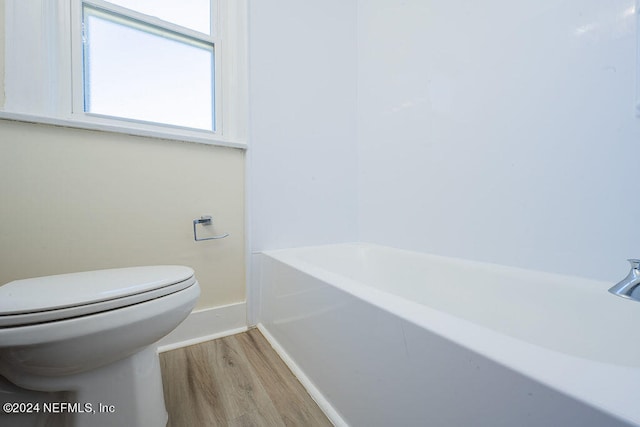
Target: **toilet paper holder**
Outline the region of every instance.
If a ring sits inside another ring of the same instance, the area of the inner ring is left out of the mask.
[[[193,228],[194,240],[197,241],[220,239],[227,237],[230,234],[226,233],[222,235],[202,238],[199,238],[197,234],[197,225],[200,224],[204,226],[211,226],[213,223],[211,215],[204,215],[199,218],[193,219]]]

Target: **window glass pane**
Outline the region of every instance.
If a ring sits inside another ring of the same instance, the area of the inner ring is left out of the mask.
[[[210,34],[210,18],[211,20],[210,0],[109,0],[109,2],[148,15],[192,29],[206,34]]]
[[[214,131],[213,46],[133,21],[85,7],[85,32],[84,71],[85,111],[93,113]]]

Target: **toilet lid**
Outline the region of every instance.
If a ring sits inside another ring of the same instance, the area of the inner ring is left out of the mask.
[[[147,266],[102,270],[58,275],[13,281],[0,287],[0,327],[24,325],[65,319],[114,309],[146,301],[176,292],[192,285],[196,282],[192,268],[181,266]]]

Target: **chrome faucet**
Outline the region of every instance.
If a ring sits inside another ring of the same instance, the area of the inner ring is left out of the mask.
[[[640,259],[628,259],[631,265],[631,269],[628,275],[614,286],[609,289],[609,292],[619,296],[637,301],[640,301]]]

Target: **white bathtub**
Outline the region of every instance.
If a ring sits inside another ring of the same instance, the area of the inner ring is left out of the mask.
[[[263,252],[260,262],[261,310],[259,327],[302,380],[336,425],[369,426],[577,426],[640,426],[640,304],[607,293],[610,283],[410,252],[373,245],[345,244]]]

